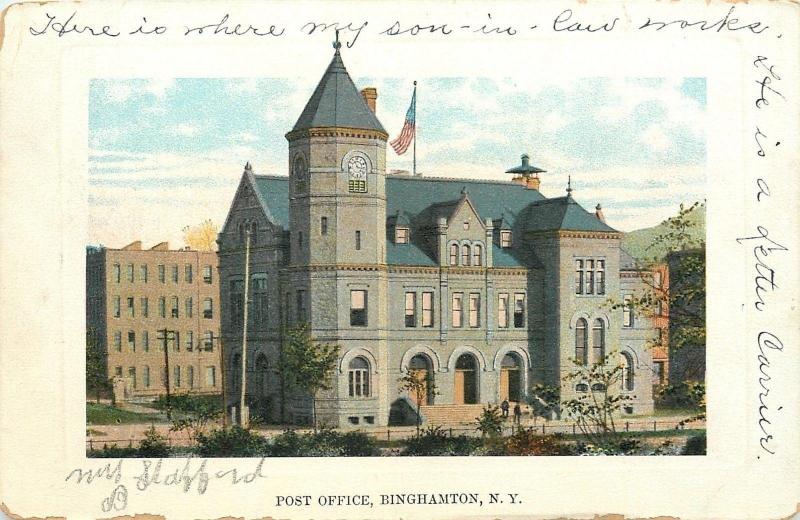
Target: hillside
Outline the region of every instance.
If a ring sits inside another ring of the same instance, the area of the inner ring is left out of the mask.
[[[622,248],[637,260],[646,260],[655,257],[659,259],[663,258],[668,251],[665,245],[659,244],[658,246],[650,247],[654,238],[668,231],[668,226],[665,221],[655,226],[637,230],[625,234],[622,240]],[[696,242],[705,241],[706,230],[705,225],[705,203],[703,203],[688,215],[688,220],[696,225],[689,230],[690,234]]]

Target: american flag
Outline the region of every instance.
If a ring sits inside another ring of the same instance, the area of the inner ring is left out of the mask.
[[[416,81],[413,93],[411,103],[406,114],[404,125],[399,136],[389,143],[398,155],[404,154],[407,150],[415,135],[415,116],[416,94]]]

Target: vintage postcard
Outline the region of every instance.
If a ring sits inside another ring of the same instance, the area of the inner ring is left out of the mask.
[[[3,12],[0,82],[3,316],[0,501],[10,517],[112,518],[147,514],[165,518],[578,518],[611,513],[630,517],[785,518],[800,504],[798,382],[798,256],[799,5],[791,3],[642,2],[589,3],[367,2],[72,3],[12,4]]]

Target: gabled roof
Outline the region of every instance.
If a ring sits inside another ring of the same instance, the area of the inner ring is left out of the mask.
[[[387,237],[386,250],[389,265],[437,265],[435,255],[428,246],[428,238],[417,232],[420,226],[428,227],[437,222],[430,219],[433,214],[451,215],[456,206],[462,202],[462,189],[467,188],[470,203],[484,222],[486,218],[503,219],[503,229],[512,229],[516,232],[552,230],[573,230],[611,232],[616,231],[600,221],[569,197],[546,199],[540,192],[515,183],[498,181],[386,175],[387,214],[389,219],[400,213],[409,217],[412,223],[411,241],[407,244],[397,244]],[[288,177],[255,175],[253,179],[259,195],[275,222],[287,229],[289,217],[289,193]],[[501,248],[493,244],[493,262],[496,267],[517,267],[537,264],[535,258],[528,252]]]
[[[347,72],[337,47],[332,60],[294,126],[292,131],[326,127],[340,127],[375,130],[386,133],[376,116],[368,106]]]
[[[525,216],[525,231],[542,231],[565,230],[581,231],[618,232],[598,219],[595,214],[588,212],[573,199],[570,195],[562,197],[541,200],[530,205]]]

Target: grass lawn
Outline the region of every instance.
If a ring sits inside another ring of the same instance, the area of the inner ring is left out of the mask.
[[[692,417],[704,412],[704,410],[699,408],[656,408],[654,411],[653,416],[657,417],[674,416],[679,416]]]
[[[164,422],[160,415],[156,414],[142,414],[120,409],[104,404],[86,402],[86,418],[87,424],[94,424],[98,425],[105,424],[136,423]]]

